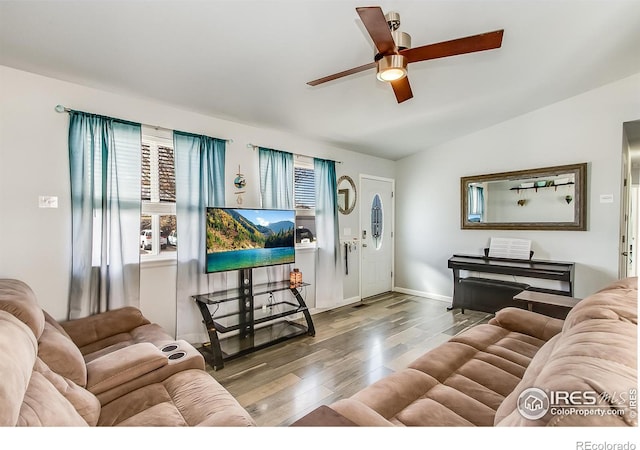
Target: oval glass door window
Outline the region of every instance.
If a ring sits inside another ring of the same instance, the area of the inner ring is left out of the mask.
[[[376,194],[373,199],[371,209],[371,236],[376,250],[380,249],[382,245],[383,221],[383,215],[382,204],[380,196]]]

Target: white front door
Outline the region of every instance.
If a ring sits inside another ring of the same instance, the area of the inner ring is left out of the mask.
[[[361,200],[360,223],[362,249],[361,254],[361,298],[365,298],[392,290],[393,282],[393,221],[394,213],[393,194],[394,180],[375,177],[370,177],[363,175],[360,181]]]

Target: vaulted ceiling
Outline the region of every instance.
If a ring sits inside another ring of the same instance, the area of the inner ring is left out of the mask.
[[[0,1],[0,64],[113,92],[152,99],[186,109],[247,124],[274,128],[348,149],[394,160],[424,149],[640,72],[640,1],[516,1],[398,1],[373,3],[322,0],[288,1],[83,1]],[[409,73],[414,98],[398,105],[390,86],[376,80],[374,69],[314,87],[306,85],[308,81],[373,61],[374,46],[354,9],[359,6],[381,6],[384,12],[397,11],[401,18],[400,30],[411,34],[413,47],[501,29],[505,29],[502,47],[498,49],[410,64]]]

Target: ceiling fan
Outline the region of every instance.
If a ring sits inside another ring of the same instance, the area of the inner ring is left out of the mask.
[[[499,30],[419,47],[411,48],[411,37],[406,33],[398,31],[400,24],[400,15],[396,12],[390,12],[385,15],[379,7],[358,7],[356,10],[373,41],[377,50],[373,62],[308,82],[307,84],[313,86],[367,70],[373,68],[377,68],[377,78],[382,81],[390,82],[399,104],[413,97],[407,74],[407,65],[416,62],[481,51],[500,48],[504,30]]]

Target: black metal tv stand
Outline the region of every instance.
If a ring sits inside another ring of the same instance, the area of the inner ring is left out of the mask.
[[[222,369],[225,361],[304,334],[315,337],[315,330],[311,316],[299,289],[308,286],[308,283],[291,284],[289,280],[253,285],[252,269],[239,270],[239,279],[238,288],[197,295],[192,297],[199,308],[210,339],[210,343],[205,343],[201,350],[207,362],[216,370]],[[258,295],[272,294],[281,291],[290,291],[294,300],[282,300],[255,308],[254,299]],[[220,304],[237,301],[237,308],[232,308],[232,312],[217,313]],[[285,318],[298,313],[303,313],[307,325],[285,319]],[[234,332],[238,332],[222,339],[217,335]],[[216,308],[212,314],[209,308],[213,304]]]

